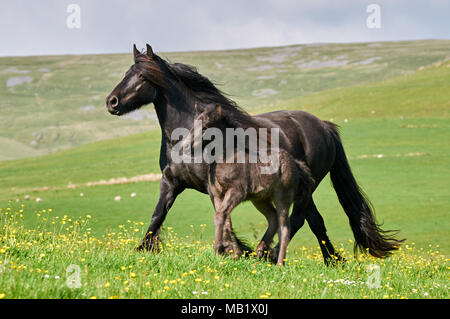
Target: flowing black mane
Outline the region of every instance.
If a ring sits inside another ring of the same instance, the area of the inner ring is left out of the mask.
[[[244,128],[253,127],[257,128],[261,126],[244,110],[234,101],[227,97],[225,93],[218,89],[214,83],[205,76],[199,73],[196,67],[181,63],[170,63],[153,53],[151,58],[145,53],[140,53],[135,58],[135,67],[143,73],[148,80],[162,88],[166,89],[170,86],[164,73],[164,68],[181,83],[182,83],[194,98],[203,104],[213,104],[220,105],[224,112],[224,117],[231,126]]]
[[[227,97],[225,93],[218,89],[214,83],[205,76],[199,73],[196,67],[181,63],[169,63],[158,57],[162,61],[163,61],[171,73],[189,89],[192,95],[202,103],[207,104],[213,104],[220,105],[224,112],[224,119],[233,127],[238,127],[247,128],[252,127],[257,128],[261,126],[254,119],[234,101]]]
[[[168,64],[169,70],[181,81],[185,84],[187,88],[191,90],[195,97],[205,104],[218,104],[224,107],[235,108],[243,111],[236,103],[236,102],[225,96],[225,93],[218,89],[212,81],[198,72],[197,68],[183,63]]]

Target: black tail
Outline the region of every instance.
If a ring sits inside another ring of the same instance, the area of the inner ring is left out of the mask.
[[[336,148],[336,158],[330,173],[332,183],[341,204],[350,221],[350,225],[354,234],[355,240],[355,252],[359,250],[365,253],[368,251],[373,257],[384,258],[390,256],[399,246],[405,239],[398,240],[394,237],[397,231],[384,231],[376,221],[373,213],[371,205],[366,196],[358,185],[353,175],[345,154],[339,135],[337,127],[334,123],[326,122],[330,132],[334,140]]]

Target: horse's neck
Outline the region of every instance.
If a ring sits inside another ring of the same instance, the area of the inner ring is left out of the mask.
[[[171,136],[173,131],[178,128],[185,128],[189,130],[193,127],[193,123],[195,115],[194,106],[189,102],[189,98],[179,90],[172,90],[175,92],[170,92],[155,101],[155,108],[164,139],[167,145],[172,145]]]

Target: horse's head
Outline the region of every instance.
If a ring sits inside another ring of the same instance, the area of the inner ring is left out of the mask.
[[[119,116],[137,109],[147,104],[151,103],[156,99],[159,90],[165,86],[161,64],[161,59],[153,53],[152,48],[147,43],[147,50],[144,54],[138,51],[135,45],[133,47],[134,60],[135,62],[126,73],[122,80],[106,98],[106,104],[108,111],[112,114]]]

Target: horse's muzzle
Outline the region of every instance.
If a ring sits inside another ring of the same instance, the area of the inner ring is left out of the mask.
[[[106,101],[106,105],[108,112],[114,115],[120,115],[120,111],[118,109],[119,104],[119,100],[117,96],[113,95],[111,95],[107,97]]]

